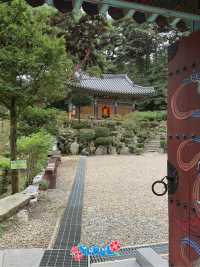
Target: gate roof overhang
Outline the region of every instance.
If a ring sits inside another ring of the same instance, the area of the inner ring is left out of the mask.
[[[196,21],[200,21],[200,15],[196,14],[179,11],[162,8],[151,5],[142,4],[134,2],[129,2],[118,0],[87,0],[84,2],[88,2],[99,5],[105,5],[109,7],[109,6],[136,11],[146,12],[152,14],[152,20],[154,15],[162,15],[167,17],[171,17],[189,20]],[[74,9],[78,9],[80,8],[83,1],[81,0],[76,0],[75,4]],[[50,0],[49,3],[52,4],[52,1]],[[102,6],[102,10],[103,12],[103,8]],[[149,20],[151,23],[150,19]]]
[[[197,0],[186,0],[186,6],[182,5],[181,10],[175,6],[172,10],[171,6],[169,9],[165,1],[163,0],[163,6],[160,4],[157,6],[153,4],[140,3],[129,0],[125,1],[119,0],[26,0],[30,5],[35,6],[39,6],[45,3],[54,6],[59,10],[64,13],[71,12],[71,11],[75,12],[83,7],[84,11],[89,14],[93,13],[93,15],[99,14],[105,16],[108,10],[109,16],[110,14],[113,19],[118,19],[128,14],[131,16],[139,23],[147,22],[151,23],[156,22],[159,26],[164,28],[163,24],[173,26],[174,28],[178,28],[177,26],[179,23],[179,31],[182,27],[181,31],[185,31],[189,28],[193,29],[198,27],[200,24],[200,10],[199,4]],[[119,11],[119,10],[124,11],[124,14],[116,15],[112,16],[109,12],[112,8]],[[139,19],[140,21],[138,22],[135,16],[139,13],[143,15]],[[87,12],[88,4],[90,9],[89,13]],[[159,25],[158,20],[162,17]]]

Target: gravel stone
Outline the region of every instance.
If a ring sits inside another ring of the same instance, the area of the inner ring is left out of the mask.
[[[28,216],[29,218],[27,222],[18,219],[16,215],[12,217],[8,220],[4,222],[5,228],[4,232],[0,239],[0,249],[23,248],[47,248],[51,240],[55,227],[57,221],[62,215],[64,210],[67,205],[67,201],[70,193],[74,178],[77,162],[77,158],[73,157],[63,157],[62,162],[58,170],[57,189],[53,189],[45,191],[40,193],[38,197],[38,202],[35,207],[31,206],[27,207]]]
[[[154,181],[163,177],[166,175],[167,161],[166,154],[149,153],[141,156],[130,155],[128,156],[101,156],[91,157],[87,159],[86,185],[85,184],[84,204],[82,220],[82,229],[81,242],[87,245],[97,244],[102,240],[109,242],[112,240],[119,240],[122,246],[126,246],[164,242],[168,241],[168,217],[167,196],[162,197],[158,197],[153,194],[151,190],[151,186]]]

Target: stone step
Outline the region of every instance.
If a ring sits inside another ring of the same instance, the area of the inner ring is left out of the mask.
[[[148,144],[144,147],[160,147],[160,144],[155,145],[157,144]]]
[[[159,150],[161,148],[159,147],[155,147],[151,146],[153,147],[146,147],[143,149],[148,150]]]
[[[39,248],[35,248],[31,249],[11,249],[1,250],[0,253],[0,266],[3,267],[39,267],[40,262],[42,257],[44,253],[44,250]]]
[[[136,250],[136,262],[140,265],[138,266],[145,267],[169,267],[168,262],[165,260],[159,255],[151,248],[141,248]]]
[[[91,264],[91,267],[142,267],[137,263],[135,258],[130,258],[132,259],[117,260],[108,262],[94,263]]]

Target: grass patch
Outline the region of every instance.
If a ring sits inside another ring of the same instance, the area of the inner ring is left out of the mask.
[[[7,147],[9,143],[9,133],[10,129],[9,124],[9,120],[0,120],[0,155],[6,154],[4,153],[7,151]]]
[[[1,223],[0,224],[0,237],[1,239],[3,235],[6,229],[6,228],[5,224]]]

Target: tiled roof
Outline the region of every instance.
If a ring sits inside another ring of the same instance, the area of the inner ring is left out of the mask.
[[[95,93],[99,93],[118,94],[122,94],[136,96],[148,96],[152,95],[156,92],[155,91],[153,87],[143,87],[136,84],[132,81],[130,80],[126,74],[116,74],[118,75],[110,74],[104,74],[103,77],[99,78],[95,77],[91,77],[85,74],[78,74],[77,81],[72,84],[71,85],[82,90],[86,90]]]

